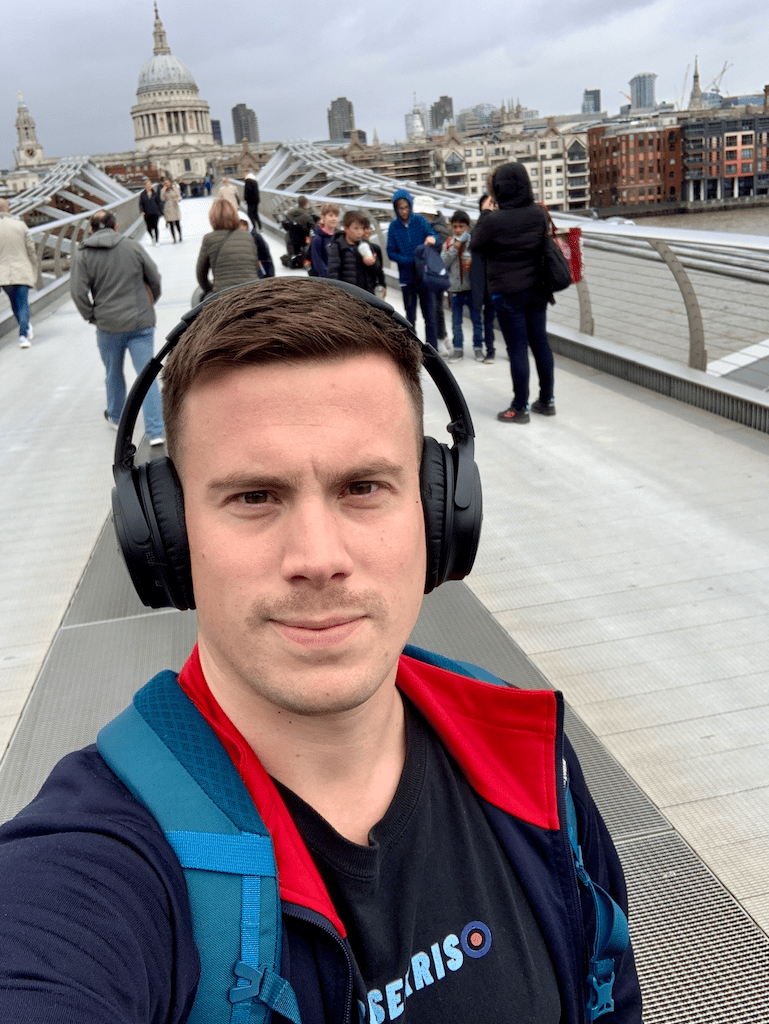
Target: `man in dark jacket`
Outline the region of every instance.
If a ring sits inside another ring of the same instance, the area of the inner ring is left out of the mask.
[[[436,245],[436,237],[423,215],[412,213],[413,197],[406,189],[398,189],[393,193],[392,200],[396,216],[388,228],[387,253],[389,258],[397,263],[402,291],[406,317],[413,326],[416,321],[416,308],[418,299],[425,323],[425,340],[435,348],[437,347],[437,333],[435,315],[435,297],[429,290],[421,286],[416,279],[415,252],[418,246],[425,244]]]
[[[126,386],[123,369],[126,350],[130,353],[137,374],[153,356],[155,316],[154,304],[161,295],[161,279],[156,265],[139,242],[119,234],[114,216],[109,211],[97,211],[90,220],[91,233],[78,248],[70,280],[71,295],[83,318],[96,326],[97,343],[106,371],[107,406],[103,416],[112,427],[117,427],[126,397]],[[143,404],[146,433],[152,446],[162,445],[164,429],[158,385],[153,381]]]
[[[206,305],[165,363],[164,386],[169,453],[179,477],[167,476],[169,509],[185,507],[176,567],[197,607],[198,641],[179,676],[162,673],[161,682],[201,730],[186,748],[200,764],[212,757],[238,776],[221,799],[257,807],[274,846],[280,886],[281,971],[295,993],[302,1024],[382,1024],[400,1017],[413,1022],[508,1021],[515,1006],[538,1024],[587,1024],[588,956],[594,930],[581,902],[567,825],[565,774],[569,777],[586,871],[622,904],[625,900],[621,867],[562,729],[563,704],[560,695],[493,685],[487,673],[405,646],[427,588],[459,539],[445,527],[444,476],[434,463],[423,469],[423,450],[438,444],[422,435],[421,344],[399,319],[327,282],[278,278],[244,287]],[[60,1020],[75,1024],[183,1024],[189,1015],[201,972],[187,889],[177,857],[156,821],[92,747],[63,759],[34,802],[0,830],[0,1020],[23,1024]],[[640,1024],[640,997],[630,948],[612,961],[614,1013],[605,1024]],[[209,1024],[231,1019],[231,1002],[256,995],[257,985],[234,988],[230,962],[224,963],[217,1014],[194,1018]],[[244,900],[247,941],[256,925]]]
[[[295,269],[301,267],[304,250],[309,244],[315,228],[315,221],[309,209],[309,202],[305,196],[299,196],[297,206],[288,211],[282,225],[286,232],[287,250],[290,266]]]

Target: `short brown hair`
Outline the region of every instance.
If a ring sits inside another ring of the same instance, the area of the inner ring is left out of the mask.
[[[347,229],[354,224],[358,223],[365,228],[365,219],[363,214],[356,210],[348,210],[344,215],[342,222],[343,229]]]
[[[340,209],[338,205],[334,203],[328,202],[321,207],[321,216],[324,217],[329,213],[333,213],[339,215]]]
[[[192,386],[204,375],[261,363],[321,361],[375,353],[387,354],[397,367],[415,409],[420,451],[423,428],[423,401],[420,377],[422,353],[418,339],[387,313],[323,280],[276,277],[230,289],[209,302],[170,354],[163,371],[163,408],[168,452],[172,460],[180,452],[184,398]]]
[[[209,220],[214,230],[239,230],[239,218],[238,213],[232,204],[226,199],[222,198],[218,198],[213,201],[209,214]]]

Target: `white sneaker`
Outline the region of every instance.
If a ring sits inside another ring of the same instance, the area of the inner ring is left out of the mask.
[[[31,347],[31,341],[29,335],[25,336],[20,336],[19,347],[25,349]]]
[[[34,333],[33,328],[31,323],[29,323],[27,333],[27,339],[31,342],[34,338]]]

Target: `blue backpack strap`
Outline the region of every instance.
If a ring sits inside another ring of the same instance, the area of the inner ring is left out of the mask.
[[[576,811],[568,781],[566,787],[567,826],[578,877],[590,894],[595,908],[596,926],[588,977],[588,1017],[592,1021],[614,1009],[613,992],[615,958],[621,955],[629,945],[628,921],[624,912],[605,890],[593,882],[584,865],[581,848],[578,840]]]
[[[615,958],[621,955],[629,945],[628,921],[624,912],[607,892],[593,882],[585,867],[578,837],[576,813],[573,799],[567,778],[565,791],[568,833],[578,878],[590,893],[595,908],[596,924],[587,983],[589,993],[587,1007],[588,1017],[592,1021],[614,1009],[613,992]],[[403,653],[417,660],[467,677],[500,685],[507,685],[502,680],[478,666],[462,661],[458,661],[408,644]]]
[[[301,1024],[295,993],[280,975],[281,912],[276,867],[271,839],[233,763],[211,729],[180,688],[174,673],[160,673],[135,696],[133,704],[98,733],[98,748],[106,763],[156,818],[185,871],[196,942],[201,958],[201,978],[189,1021],[193,1024],[260,1024],[269,1020],[273,1009],[296,1024]]]

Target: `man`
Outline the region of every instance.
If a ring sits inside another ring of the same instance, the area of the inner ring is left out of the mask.
[[[321,209],[321,215],[310,244],[310,254],[311,266],[309,272],[309,276],[325,278],[328,276],[328,248],[338,222],[340,211],[339,206],[330,202],[324,204]]]
[[[153,356],[155,315],[154,304],[161,295],[161,279],[157,267],[140,243],[119,234],[114,216],[108,211],[97,211],[90,220],[91,233],[79,247],[71,274],[70,287],[73,300],[83,318],[97,327],[97,343],[106,371],[107,406],[103,417],[113,428],[117,427],[126,397],[126,386],[123,368],[126,350],[130,353],[137,374]],[[164,427],[158,385],[153,381],[143,404],[146,433],[152,446],[164,444]]]
[[[169,451],[183,490],[191,579],[198,616],[198,641],[177,683],[224,746],[272,835],[281,882],[281,972],[294,990],[303,1024],[380,1023],[402,1017],[411,1024],[515,1020],[520,1006],[536,1024],[585,1024],[583,949],[587,941],[569,842],[556,806],[562,777],[558,697],[479,683],[402,651],[418,615],[429,564],[420,469],[423,445],[420,345],[392,317],[327,283],[275,278],[225,295],[205,308],[165,364],[164,395]],[[22,1024],[44,1020],[183,1024],[197,986],[199,966],[182,870],[153,817],[117,780],[93,747],[63,760],[36,800],[0,832],[0,1018]],[[566,749],[587,869],[622,899],[622,872],[572,753]],[[641,1024],[637,985],[630,951],[616,965],[614,1024]]]
[[[304,252],[309,244],[315,228],[315,221],[309,209],[309,202],[305,196],[299,196],[297,206],[288,211],[282,225],[286,233],[288,265],[295,269],[302,268],[304,259]]]
[[[33,337],[33,329],[30,321],[28,299],[29,289],[37,284],[37,260],[35,247],[26,224],[22,220],[11,217],[9,203],[4,199],[0,199],[0,284],[8,296],[13,313],[19,325],[19,348],[30,348]]]
[[[140,210],[144,219],[146,229],[152,240],[153,245],[158,244],[159,240],[158,222],[163,213],[163,205],[160,195],[160,184],[155,188],[150,180],[146,180],[142,191],[139,196],[139,202]]]
[[[425,340],[436,349],[437,339],[435,313],[435,298],[429,290],[420,286],[416,279],[415,250],[420,244],[435,245],[436,239],[431,227],[422,215],[412,213],[413,197],[406,189],[398,189],[393,193],[392,200],[396,216],[389,226],[387,244],[387,256],[398,264],[399,275],[402,291],[406,317],[413,326],[416,321],[416,307],[418,298],[425,323]]]

